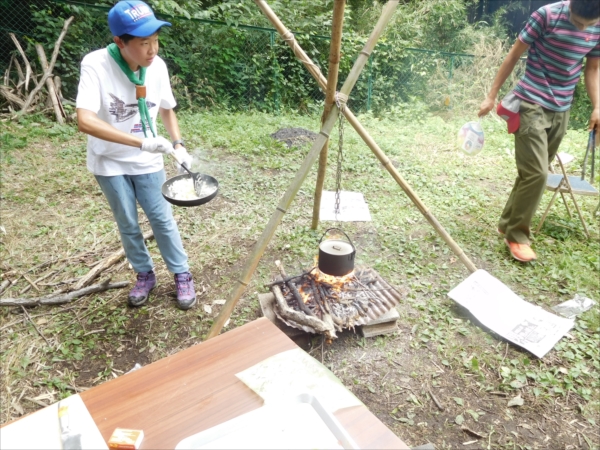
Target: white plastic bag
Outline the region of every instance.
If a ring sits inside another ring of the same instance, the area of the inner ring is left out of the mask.
[[[472,156],[477,154],[483,149],[484,143],[484,131],[479,121],[473,121],[467,123],[460,128],[457,138],[459,149],[466,154]]]

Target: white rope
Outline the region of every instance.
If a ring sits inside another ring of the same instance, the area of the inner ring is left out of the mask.
[[[340,111],[344,111],[346,105],[349,98],[346,94],[344,94],[338,91],[336,91],[335,98],[335,102]]]
[[[313,67],[315,71],[319,74],[321,74],[319,67],[313,63],[310,59],[305,59],[299,49],[302,50],[298,45],[293,33],[288,30],[283,34],[281,35],[282,39],[291,46],[293,52],[298,58],[301,62],[308,66]]]

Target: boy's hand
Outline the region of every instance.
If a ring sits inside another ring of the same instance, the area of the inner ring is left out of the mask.
[[[191,169],[192,162],[192,158],[183,145],[174,150],[174,154],[175,158],[180,164],[176,165],[179,175],[187,173],[181,166],[182,165],[186,167],[187,169]]]
[[[165,138],[161,136],[155,137],[147,137],[142,141],[141,150],[151,153],[156,153],[169,154],[174,152],[172,144]]]
[[[480,106],[480,109],[478,113],[478,117],[481,117],[486,115],[494,108],[495,104],[495,100],[490,98],[486,98],[482,103]]]

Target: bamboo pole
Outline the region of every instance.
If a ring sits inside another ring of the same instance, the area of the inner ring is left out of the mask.
[[[339,113],[338,105],[334,104],[320,132],[292,182],[278,204],[261,236],[255,245],[250,256],[246,262],[241,278],[237,282],[230,295],[213,324],[207,335],[207,339],[217,336],[220,332],[249,283],[254,272],[266,248],[296,195],[306,178],[310,169],[314,164],[336,121]],[[369,39],[357,58],[352,69],[340,91],[342,95],[347,97],[352,90],[370,54],[383,30],[391,18],[398,4],[398,0],[392,0],[386,4],[378,21]]]
[[[322,123],[324,122],[335,100],[335,96],[338,80],[340,58],[341,52],[340,52],[342,36],[344,13],[346,0],[336,0],[334,6],[332,32],[330,48],[327,85],[325,103],[322,118]],[[327,165],[329,139],[321,151],[319,161],[314,199],[312,225],[312,229],[317,229],[319,222],[321,200]]]
[[[460,247],[452,238],[399,173],[365,128],[360,123],[349,108],[346,106],[343,111],[345,117],[388,171],[419,210],[461,261],[471,273],[477,270],[477,268]],[[292,48],[294,53],[315,79],[324,92],[327,88],[327,82],[324,76],[318,71],[313,70],[314,65],[303,49],[299,46],[297,42],[288,40],[288,44]],[[272,24],[282,36],[284,35],[291,34],[275,14],[263,0],[254,0],[261,4],[261,8]]]
[[[471,273],[475,272],[477,268],[460,247],[453,239],[436,218],[428,209],[418,196],[393,165],[390,160],[380,148],[355,116],[347,109],[347,108],[344,112],[347,119],[363,140],[372,151],[392,177],[400,186],[426,219],[434,228],[442,238]]]
[[[296,57],[304,64],[306,68],[317,81],[324,92],[326,91],[327,82],[325,78],[322,74],[318,66],[316,66],[300,46],[293,35],[285,26],[278,17],[272,10],[265,0],[255,0],[256,5],[257,5],[277,30],[282,38],[291,48]]]

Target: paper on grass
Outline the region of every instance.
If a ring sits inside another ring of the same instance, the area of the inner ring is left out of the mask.
[[[448,293],[449,297],[466,308],[484,325],[506,339],[526,349],[541,359],[574,325],[574,320],[559,317],[523,300],[505,285],[484,270],[478,270]]]
[[[351,393],[332,372],[299,348],[279,353],[235,375],[244,383],[264,399],[265,404],[280,403],[281,399],[295,397],[301,394],[309,393],[315,396],[327,411],[334,412],[342,408],[362,405],[362,402]]]
[[[362,193],[345,191],[340,191],[340,212],[336,219],[335,208],[335,192],[329,191],[323,191],[322,193],[319,217],[323,221],[335,221],[348,222],[371,221],[371,217],[368,206]]]
[[[60,428],[58,418],[58,402],[37,411],[17,421],[7,425],[0,430],[1,444],[2,449],[23,449],[32,450],[61,449]],[[108,450],[108,447],[88,410],[80,396],[76,394],[62,400],[63,404],[69,406],[69,425],[74,432],[81,434],[81,450]]]

